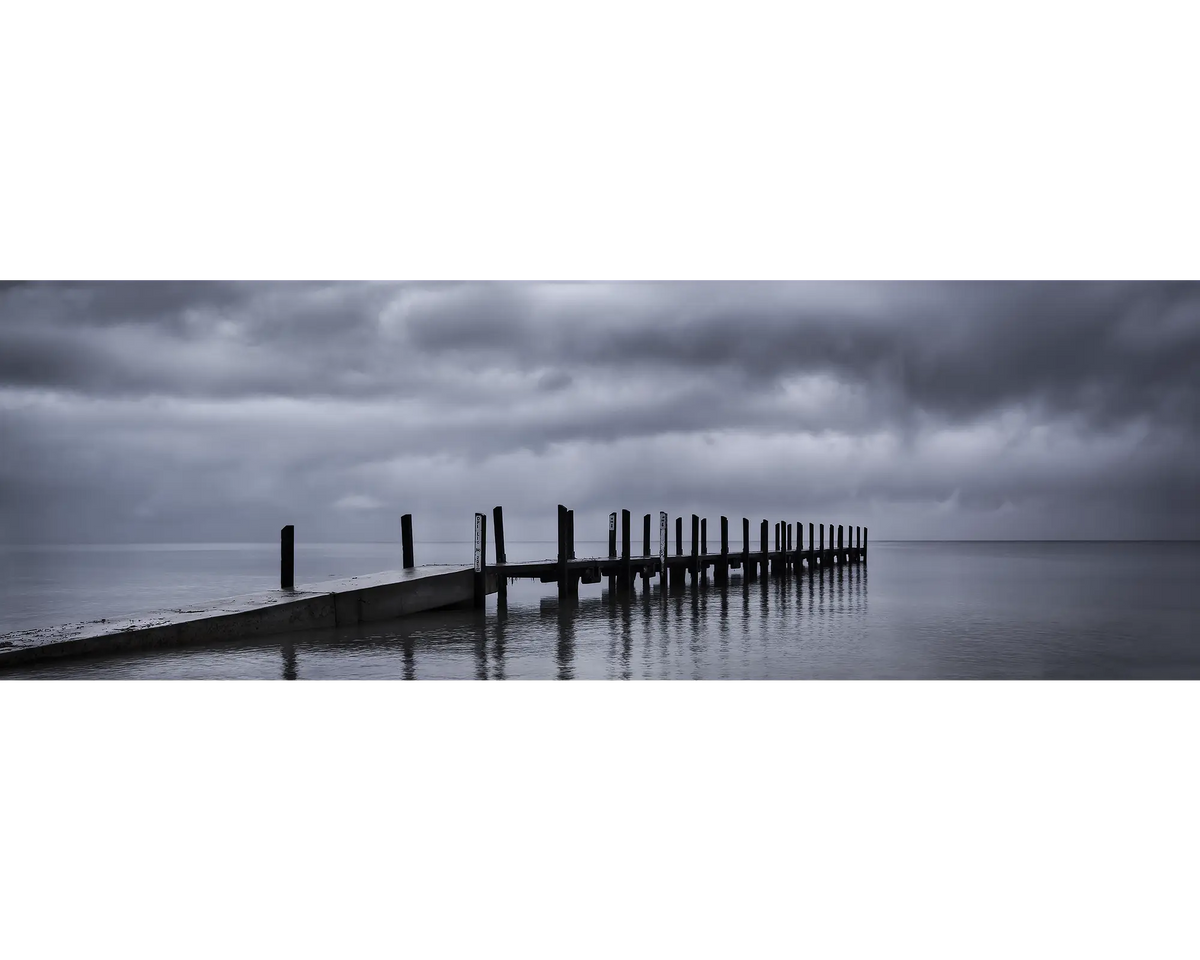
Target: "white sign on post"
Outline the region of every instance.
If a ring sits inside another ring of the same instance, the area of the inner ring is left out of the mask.
[[[474,559],[474,569],[476,573],[483,573],[482,541],[482,531],[484,518],[482,514],[476,513],[475,518]]]
[[[616,513],[610,513],[610,531],[615,531],[616,527]]]

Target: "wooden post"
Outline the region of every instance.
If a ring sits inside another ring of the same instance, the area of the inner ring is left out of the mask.
[[[865,562],[867,555],[868,532],[868,528],[864,526],[863,529],[863,553],[862,555]]]
[[[632,586],[631,535],[631,515],[629,510],[623,508],[622,513],[622,556],[621,587],[622,591],[629,591]]]
[[[474,591],[473,606],[477,609],[483,608],[486,603],[486,515],[476,512],[475,517],[474,585]]]
[[[401,517],[402,548],[403,566],[404,569],[413,569],[415,565],[414,558],[412,527],[412,514],[406,514]]]
[[[609,541],[608,545],[609,549],[608,555],[610,560],[615,560],[617,556],[616,525],[617,516],[616,512],[611,512],[609,519]],[[608,587],[611,595],[615,589],[616,579],[614,574],[610,572],[608,576]]]
[[[691,568],[692,584],[694,588],[699,584],[699,517],[693,513],[691,527]]]
[[[784,565],[785,572],[794,563],[792,540],[792,524],[788,523],[786,527],[785,552]]]
[[[643,585],[643,590],[648,592],[651,573],[649,559],[651,555],[651,514],[644,515],[643,536],[643,556],[644,558],[642,575]]]
[[[286,525],[281,530],[280,579],[282,590],[294,590],[294,525]]]
[[[813,553],[809,566],[809,572],[812,572],[816,565],[815,543],[814,534],[814,524],[810,522],[808,526],[808,531],[809,535],[808,539],[809,547],[808,546],[809,551]]]
[[[671,518],[664,514],[659,514],[659,585],[662,595],[666,600],[667,590],[667,545],[671,538]]]
[[[717,568],[717,580],[722,584],[728,584],[729,568],[729,552],[728,519],[725,515],[720,518],[721,528],[721,561]]]
[[[742,567],[744,580],[754,580],[754,572],[749,557],[749,548],[750,528],[748,518],[743,517],[743,534],[742,538],[743,546],[743,550]]]
[[[683,518],[681,516],[676,518],[676,529],[675,533],[676,547],[676,556],[683,556],[682,545],[682,530]]]
[[[567,563],[569,554],[569,549],[567,541],[567,509],[564,505],[558,504],[558,549],[557,560],[558,594],[560,601],[569,595]]]
[[[567,524],[569,548],[569,556],[572,560],[576,558],[575,549],[574,520],[574,514],[573,510],[568,510],[567,519]]]
[[[839,558],[838,556],[839,563],[845,563],[845,556],[843,542],[843,525],[838,524],[838,550]]]
[[[768,534],[769,528],[767,519],[762,519],[760,527],[760,548],[762,556],[761,561],[762,566],[761,573],[765,579],[769,574],[768,559],[769,554],[768,547]]]
[[[701,555],[700,564],[700,576],[702,581],[707,582],[707,535],[707,518],[701,518],[700,525],[700,551]]]
[[[493,510],[493,522],[495,545],[494,549],[496,564],[502,567],[506,562],[506,553],[505,549],[502,507],[497,505]],[[501,568],[497,572],[498,602],[502,603],[506,602],[508,578]]]
[[[823,570],[825,566],[825,526],[822,522],[820,525],[820,561]]]

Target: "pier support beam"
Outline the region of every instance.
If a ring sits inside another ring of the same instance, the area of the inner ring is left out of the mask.
[[[281,529],[280,575],[281,590],[294,590],[294,525],[288,524]]]
[[[614,561],[617,557],[616,524],[617,518],[616,512],[611,512],[609,518],[609,527],[608,558]],[[614,593],[616,584],[616,577],[611,572],[608,576],[608,588],[611,596]]]
[[[631,535],[631,515],[629,509],[622,509],[622,564],[620,578],[620,591],[627,594],[632,588]]]
[[[720,560],[716,568],[714,580],[718,583],[727,586],[729,577],[729,551],[728,518],[724,515],[720,519],[721,531],[721,545]]]
[[[557,574],[558,594],[560,602],[569,595],[568,576],[568,563],[569,549],[567,538],[567,509],[564,505],[558,504],[558,540],[557,563]]]
[[[743,580],[753,580],[755,571],[753,570],[751,562],[749,558],[750,546],[750,526],[748,518],[743,517],[743,529],[742,540],[743,546],[742,553],[743,555],[742,560]]]
[[[504,539],[503,514],[501,505],[493,508],[493,525],[495,545],[495,560],[497,565],[503,565],[507,562]],[[507,584],[508,580],[503,571],[499,571],[497,578],[498,603],[506,605],[507,595]]]
[[[413,545],[412,522],[412,514],[406,514],[401,517],[402,559],[404,569],[413,569],[415,566]]]
[[[644,515],[643,533],[643,568],[642,573],[643,591],[648,593],[650,584],[651,572],[651,565],[650,561],[651,553],[651,514],[648,513]]]

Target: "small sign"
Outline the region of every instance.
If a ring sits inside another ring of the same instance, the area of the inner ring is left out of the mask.
[[[484,518],[482,514],[476,512],[475,519],[474,556],[474,569],[476,573],[483,573],[482,539],[483,527]]]
[[[616,531],[616,513],[610,513],[610,531]]]

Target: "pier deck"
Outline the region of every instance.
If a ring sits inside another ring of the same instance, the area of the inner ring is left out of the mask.
[[[132,618],[94,621],[20,631],[0,636],[0,669],[31,661],[88,654],[238,640],[323,627],[334,627],[396,618],[421,611],[474,604],[475,576],[470,566],[431,565],[309,584],[293,590],[271,590],[156,612]],[[494,578],[489,577],[489,592],[495,592]]]

